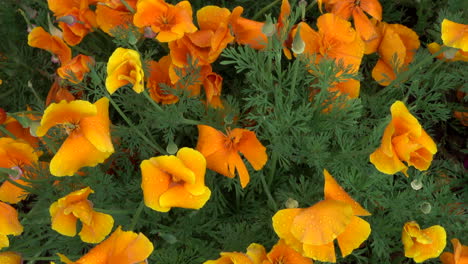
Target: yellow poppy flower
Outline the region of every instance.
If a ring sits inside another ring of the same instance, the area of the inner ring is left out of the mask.
[[[16,236],[21,234],[23,231],[23,227],[20,223],[18,219],[18,214],[15,208],[5,203],[0,202],[0,249],[4,248],[9,246],[9,241],[7,235],[12,235]]]
[[[377,150],[370,155],[370,162],[380,171],[387,174],[394,174],[401,171],[408,177],[406,172],[409,166],[413,166],[419,170],[427,170],[432,162],[433,156],[437,151],[437,147],[431,137],[427,134],[414,116],[409,112],[404,103],[400,101],[396,101],[391,107],[392,120],[385,130],[382,139],[382,144]],[[407,164],[406,166],[403,162]]]
[[[1,252],[0,255],[0,263],[5,264],[21,264],[22,262],[22,257],[18,253],[12,252]]]
[[[36,133],[39,136],[44,136],[50,128],[56,125],[63,125],[69,135],[50,162],[50,171],[53,176],[71,176],[81,168],[87,166],[95,166],[105,160],[115,151],[110,136],[110,122],[108,112],[109,100],[104,97],[92,104],[86,101],[78,100],[68,102],[64,100],[57,104],[53,103],[47,107],[41,120],[41,124]]]
[[[79,264],[106,264],[110,263],[127,264],[142,264],[147,263],[146,260],[150,255],[154,249],[153,245],[145,235],[141,233],[135,233],[131,231],[122,231],[120,225],[108,238],[89,251],[89,252],[76,261],[74,262],[68,259],[65,255],[59,254],[61,261],[66,263]]]
[[[277,212],[273,217],[273,227],[278,236],[283,239],[286,244],[306,257],[325,262],[336,262],[336,257],[334,243],[336,238],[343,257],[350,255],[352,251],[360,246],[368,237],[371,231],[370,225],[358,216],[366,216],[371,214],[363,208],[343,190],[328,172],[324,169],[325,183],[324,191],[325,193],[325,199],[308,208],[283,209]]]
[[[106,88],[111,95],[119,88],[125,85],[129,84],[133,85],[133,90],[138,93],[141,93],[144,89],[144,74],[140,57],[139,53],[135,50],[127,49],[119,47],[113,53],[110,57],[107,66],[107,77],[105,82]]]
[[[468,52],[468,25],[458,23],[445,19],[441,23],[441,32],[442,36],[443,44],[447,46],[460,49],[465,52]]]
[[[438,257],[446,246],[446,234],[445,229],[441,226],[437,225],[421,230],[419,226],[416,222],[413,221],[405,223],[403,228],[402,235],[402,240],[404,247],[405,252],[405,256],[409,258],[413,258],[415,262],[419,263],[424,261],[428,259]]]
[[[195,150],[188,148],[183,148],[178,151],[176,156],[171,155],[154,157],[141,163],[142,179],[142,186],[145,205],[156,211],[165,212],[169,211],[173,207],[179,207],[193,209],[201,209],[210,197],[211,191],[205,185],[204,179],[206,168],[206,163],[205,159],[201,153]]]
[[[109,234],[113,227],[114,221],[111,215],[106,214],[94,211],[93,208],[92,202],[87,199],[89,195],[94,192],[91,188],[87,187],[86,188],[73,192],[53,203],[50,207],[49,211],[52,219],[52,229],[63,235],[74,237],[76,234],[76,226],[78,218],[82,224],[82,228],[79,234],[82,241],[89,243],[99,243]]]

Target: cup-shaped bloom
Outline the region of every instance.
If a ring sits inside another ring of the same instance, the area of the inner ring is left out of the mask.
[[[454,251],[453,253],[447,252],[442,253],[440,257],[441,262],[444,264],[467,264],[468,262],[468,246],[462,245],[458,239],[455,238],[450,240],[453,246]]]
[[[105,96],[92,104],[88,101],[78,100],[67,102],[64,100],[59,103],[53,103],[47,107],[42,118],[40,126],[35,133],[39,136],[44,136],[50,128],[56,125],[63,125],[68,133],[67,138],[50,162],[50,171],[53,176],[71,176],[81,168],[87,166],[95,166],[109,157],[114,151],[110,135],[110,122],[108,113],[109,101]]]
[[[38,153],[27,143],[23,141],[11,139],[11,138],[2,137],[0,140],[0,168],[7,168],[16,171],[16,175],[7,176],[13,181],[21,185],[30,186],[30,183],[20,178],[29,178],[33,176],[28,170],[30,167],[37,165],[38,157]],[[4,181],[0,187],[0,201],[2,201],[14,204],[19,202],[27,197],[28,192],[21,188],[13,184],[9,181]]]
[[[140,93],[144,90],[144,86],[143,82],[144,78],[144,74],[140,57],[139,53],[135,50],[127,49],[119,47],[113,53],[110,57],[107,66],[107,75],[105,84],[107,89],[110,94],[112,94],[119,88],[125,85],[129,84],[133,85],[133,90],[138,93]]]
[[[176,156],[169,155],[154,157],[141,163],[142,179],[142,186],[145,205],[156,211],[163,212],[167,212],[173,207],[179,207],[193,209],[201,209],[210,197],[211,193],[210,189],[205,184],[205,179],[206,163],[205,159],[201,153],[191,148],[183,148],[178,151]]]
[[[419,170],[427,170],[432,162],[433,156],[437,151],[437,147],[431,137],[427,134],[414,116],[409,112],[404,103],[400,101],[396,101],[391,107],[391,111],[392,119],[385,129],[382,139],[381,146],[374,152],[370,156],[370,162],[380,171],[387,174],[394,174],[401,171],[407,176],[406,172],[409,166],[413,166]],[[403,162],[407,164],[406,166]]]
[[[87,199],[89,195],[94,192],[91,188],[87,187],[86,188],[73,192],[55,202],[50,206],[49,210],[51,217],[52,225],[52,229],[63,235],[74,237],[77,231],[76,228],[77,220],[80,220],[82,224],[82,228],[79,234],[82,241],[89,243],[99,243],[109,234],[113,227],[114,221],[111,215],[106,214],[94,211],[93,208],[92,202]]]
[[[4,248],[9,246],[9,241],[7,235],[12,235],[16,236],[21,234],[23,231],[23,227],[20,223],[18,219],[18,214],[15,208],[5,203],[0,202],[0,249]]]
[[[111,263],[126,264],[144,264],[146,259],[150,256],[154,248],[153,245],[145,235],[141,233],[135,233],[131,231],[122,231],[120,225],[107,239],[103,241],[75,262],[60,254],[59,255],[62,262],[74,264],[107,264]]]
[[[78,83],[82,81],[84,77],[84,75],[90,71],[90,67],[94,64],[94,60],[92,57],[81,54],[74,58],[64,65],[57,69],[57,73],[61,78],[66,79],[73,83]]]
[[[166,3],[164,0],[140,0],[137,4],[137,11],[134,16],[133,23],[138,27],[143,27],[150,26],[153,32],[157,33],[156,39],[161,42],[170,42],[182,38],[185,33],[191,33],[196,31],[197,29],[193,23],[192,14],[192,8],[189,1],[182,1],[174,5]]]
[[[7,252],[1,252],[0,255],[0,263],[5,264],[22,264],[22,258],[20,254],[13,252],[9,251]]]
[[[405,256],[409,258],[413,258],[415,262],[419,263],[431,258],[435,258],[439,256],[442,252],[446,245],[446,234],[445,229],[441,226],[437,225],[421,230],[419,225],[416,222],[413,221],[405,223],[403,228],[402,235],[402,242],[404,246]]]
[[[54,36],[47,32],[41,27],[36,27],[29,33],[28,38],[28,44],[29,46],[47,50],[57,56],[62,64],[67,63],[71,58],[71,50],[65,42],[58,36]]]
[[[325,262],[336,262],[336,258],[334,246],[334,241],[336,238],[343,257],[349,255],[352,251],[360,246],[368,237],[371,231],[370,225],[358,216],[366,216],[371,214],[363,208],[343,190],[328,172],[324,169],[325,181],[325,199],[308,208],[283,209],[277,212],[273,217],[273,227],[278,236],[285,241],[285,243],[306,257]]]
[[[279,263],[286,264],[313,264],[312,260],[303,256],[298,252],[286,244],[284,240],[280,239],[267,255],[266,259],[260,264],[275,264]]]
[[[455,48],[460,49],[465,52],[468,52],[468,25],[464,24],[457,23],[446,19],[443,19],[441,26],[441,36],[444,45]]]
[[[228,131],[227,135],[209,126],[203,125],[198,125],[199,134],[197,146],[197,150],[201,152],[206,158],[208,168],[230,178],[234,178],[236,171],[239,175],[240,181],[242,188],[246,187],[250,180],[248,171],[239,153],[240,152],[249,162],[255,170],[260,170],[266,164],[268,157],[266,153],[266,149],[257,138],[254,132],[244,129],[236,128]]]
[[[397,72],[398,73],[405,70],[412,61],[415,54],[420,45],[419,37],[413,30],[405,26],[398,24],[388,24],[384,22],[379,22],[378,29],[380,32],[380,43],[377,48],[377,51],[380,57],[372,71],[372,77],[381,85],[386,86],[396,79]]]

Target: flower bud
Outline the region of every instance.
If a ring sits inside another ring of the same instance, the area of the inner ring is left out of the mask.
[[[415,190],[419,190],[423,187],[421,179],[416,179],[411,182],[411,187]]]
[[[293,40],[292,47],[291,46],[292,51],[296,54],[302,54],[304,51],[305,47],[305,43],[300,35],[300,25],[297,29],[296,33]]]
[[[276,26],[272,21],[270,17],[267,17],[267,21],[265,23],[262,28],[262,33],[266,35],[268,37],[270,37],[274,35],[276,31]]]
[[[424,202],[420,205],[420,209],[424,214],[428,214],[430,213],[432,208],[430,203],[426,202]]]
[[[79,21],[77,19],[74,15],[66,15],[68,16],[64,16],[57,19],[57,21],[63,22],[71,26],[72,26]]]
[[[291,198],[288,198],[285,203],[285,207],[289,209],[296,208],[298,208],[299,204],[297,203],[299,202]]]
[[[303,21],[305,20],[305,16],[307,4],[307,1],[305,0],[300,0],[298,4],[301,11],[301,17]]]
[[[172,141],[167,145],[166,150],[167,151],[169,155],[175,155],[177,153],[178,149],[177,145],[173,142]]]

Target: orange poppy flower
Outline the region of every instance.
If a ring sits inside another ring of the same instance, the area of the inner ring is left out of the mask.
[[[131,231],[122,231],[120,225],[108,238],[96,246],[78,260],[74,262],[63,255],[59,254],[61,261],[70,264],[106,264],[110,263],[127,264],[143,264],[148,262],[144,261],[150,256],[154,249],[153,245],[145,235],[141,233],[135,233]]]
[[[21,264],[23,263],[21,255],[17,254],[19,253],[11,252],[1,252],[0,255],[0,263],[7,264]]]
[[[61,78],[66,79],[75,84],[81,82],[83,79],[85,74],[89,72],[91,67],[95,64],[94,60],[92,57],[81,54],[77,55],[67,63],[63,65],[57,69],[57,73]]]
[[[85,36],[97,26],[95,13],[89,7],[88,0],[77,1],[73,0],[48,0],[49,9],[53,12],[59,22],[59,26],[63,32],[63,38],[69,45],[74,46],[80,43]]]
[[[299,23],[297,27],[291,32],[292,37],[296,35],[297,29],[305,45],[304,53],[315,56],[315,63],[319,63],[324,58],[330,58],[335,60],[337,64],[342,61],[344,68],[351,68],[351,73],[358,72],[364,52],[364,44],[357,34],[352,28],[349,22],[335,15],[329,13],[320,16],[317,21],[318,32],[312,29],[309,25],[304,22]],[[358,98],[360,87],[360,82],[353,79],[349,79],[337,83],[333,83],[328,90],[345,94],[350,98]],[[336,76],[343,74],[340,72]]]
[[[446,234],[445,229],[441,226],[437,225],[421,230],[419,226],[416,222],[413,221],[405,223],[403,228],[402,235],[402,240],[404,247],[406,257],[411,258],[418,263],[422,262],[428,259],[438,257],[442,252],[446,245]]]
[[[2,108],[0,106],[0,125],[5,123],[5,122],[7,119],[7,115],[6,111]]]
[[[312,260],[303,256],[285,243],[284,240],[280,239],[267,255],[267,259],[262,262],[262,264],[313,264]]]
[[[462,245],[458,239],[454,238],[451,242],[453,246],[453,253],[447,252],[442,253],[440,257],[441,262],[444,264],[467,264],[468,262],[468,246]]]
[[[4,248],[9,246],[9,240],[7,235],[12,235],[16,236],[21,234],[23,231],[23,227],[18,219],[18,214],[15,208],[5,203],[0,202],[0,249]]]
[[[68,102],[72,101],[76,99],[74,95],[66,88],[60,85],[59,80],[59,78],[56,78],[53,83],[47,95],[45,105],[48,106],[52,103],[58,103],[63,100],[67,101]]]
[[[250,180],[248,171],[238,152],[241,152],[255,170],[259,170],[264,166],[267,161],[268,157],[266,153],[266,149],[257,138],[254,132],[245,129],[237,128],[228,131],[227,135],[209,126],[203,125],[198,125],[199,134],[197,146],[197,150],[201,152],[205,156],[208,168],[230,178],[234,178],[236,170],[239,175],[240,181],[242,188],[246,187]]]
[[[235,37],[236,42],[243,45],[248,45],[255,49],[263,49],[268,41],[266,35],[262,31],[264,23],[240,17],[243,12],[243,7],[238,6],[234,8],[230,17],[230,25]]]
[[[457,23],[446,19],[443,19],[441,26],[441,36],[444,45],[455,48],[460,49],[464,52],[468,52],[468,25],[462,24]]]
[[[150,75],[147,81],[147,87],[149,91],[151,98],[158,103],[167,104],[178,103],[179,97],[170,91],[167,91],[167,87],[170,87],[174,89],[180,88],[182,86],[177,84],[177,81],[173,82],[172,83],[170,73],[172,65],[172,59],[170,55],[163,56],[158,62],[152,61],[149,62]],[[200,84],[196,83],[187,87],[182,87],[189,91],[194,96],[200,94]]]
[[[20,177],[31,178],[33,175],[27,170],[31,167],[37,165],[38,159],[38,153],[27,143],[19,140],[15,140],[10,138],[2,137],[0,140],[0,168],[5,168],[17,171],[17,174],[9,176],[12,181],[25,186],[30,186],[31,184]],[[15,204],[27,198],[28,192],[8,181],[4,181],[0,187],[0,201],[9,202],[7,203]]]
[[[375,25],[372,23],[364,12],[365,12],[374,18],[380,21],[382,18],[382,7],[378,0],[362,0],[358,1],[352,0],[325,0],[323,1],[326,5],[326,9],[332,13],[339,16],[347,21],[352,15],[356,31],[358,31],[362,39],[367,41],[378,37],[376,30]],[[321,3],[322,1],[318,1],[319,8],[321,8]]]
[[[87,187],[71,193],[51,204],[49,210],[51,217],[52,229],[63,235],[72,237],[76,235],[76,226],[78,218],[82,224],[82,228],[79,234],[82,241],[89,243],[99,243],[109,234],[113,227],[114,221],[111,215],[106,214],[94,211],[92,202],[87,199],[89,195],[94,192],[91,188]]]
[[[337,239],[343,258],[352,253],[352,251],[360,246],[368,237],[371,231],[370,225],[358,216],[367,216],[371,214],[363,208],[345,192],[328,172],[324,169],[325,183],[324,191],[325,195],[325,199],[308,208],[303,209],[299,208],[279,210],[273,217],[273,227],[278,236],[285,241],[286,244],[306,257],[325,262],[336,262],[335,250],[333,241]]]
[[[450,61],[452,62],[457,61],[463,61],[467,62],[468,60],[468,52],[465,52],[459,49],[451,48],[452,49],[448,49],[442,53],[437,56],[438,59]],[[440,44],[434,42],[429,44],[428,43],[427,47],[430,53],[433,54],[439,52],[441,48],[446,48],[445,44],[441,46]]]
[[[221,257],[215,260],[209,260],[204,262],[203,264],[257,264],[252,261],[247,255],[239,252],[223,252],[219,254],[221,255]]]
[[[47,107],[41,120],[41,124],[36,133],[39,136],[44,136],[51,127],[59,124],[65,127],[66,131],[69,135],[50,162],[50,171],[53,176],[71,176],[81,168],[87,166],[95,166],[105,160],[115,151],[110,136],[110,122],[108,112],[109,100],[104,97],[92,104],[86,101],[78,100],[69,102],[63,101],[57,104],[53,103]]]
[[[165,212],[169,211],[173,207],[179,207],[193,209],[201,209],[210,197],[211,191],[205,186],[204,179],[206,168],[206,163],[205,159],[201,153],[195,150],[188,148],[181,148],[176,155],[154,157],[141,163],[142,177],[142,186],[144,197],[145,205],[156,211]]]
[[[28,38],[28,44],[29,46],[47,50],[58,57],[61,63],[64,64],[71,60],[71,50],[69,46],[58,36],[54,36],[47,32],[41,27],[36,27],[29,33]]]
[[[203,85],[206,97],[206,103],[211,106],[215,108],[223,108],[222,102],[220,98],[221,95],[223,78],[218,74],[211,72],[204,77],[203,81]]]
[[[385,129],[382,139],[382,143],[380,147],[370,155],[370,162],[381,172],[388,174],[394,174],[401,171],[408,177],[406,172],[409,166],[413,166],[417,169],[422,171],[428,169],[432,161],[434,155],[437,151],[437,146],[428,134],[424,130],[415,117],[409,112],[404,103],[400,101],[396,101],[391,107],[391,111],[392,119]],[[406,166],[403,162],[407,164]]]
[[[197,29],[193,23],[192,18],[192,8],[190,2],[186,1],[182,1],[175,5],[169,4],[162,0],[140,0],[137,4],[137,10],[134,16],[133,23],[134,21],[135,26],[142,28],[147,26],[151,27],[152,31],[157,34],[156,39],[161,42],[170,42],[182,38],[187,33],[194,33]]]
[[[113,30],[119,28],[127,28],[128,26],[133,24],[133,14],[121,1],[109,0],[101,1],[96,6],[96,21],[98,25],[103,31],[112,36],[113,36]],[[137,0],[126,0],[126,2],[134,11],[136,8]]]
[[[34,148],[37,148],[39,145],[39,139],[31,134],[31,129],[28,127],[24,128],[18,120],[11,116],[8,116],[6,120],[3,124],[7,130],[17,138],[23,140],[29,144]],[[9,136],[0,131],[0,136],[3,137],[7,137]]]
[[[144,78],[144,74],[140,57],[139,53],[135,50],[127,49],[119,47],[113,53],[110,57],[107,66],[106,88],[111,95],[119,88],[123,86],[128,84],[132,84],[134,92],[140,93],[144,90],[144,86],[143,82]]]
[[[228,9],[215,6],[206,6],[197,11],[197,19],[200,30],[185,35],[184,37],[169,43],[170,52],[173,59],[173,63],[178,67],[183,67],[187,65],[187,56],[190,55],[193,61],[197,60],[197,66],[208,65],[216,60],[227,45],[235,39],[231,34],[228,24],[231,13]]]
[[[398,24],[388,24],[382,21],[380,24],[382,35],[380,43],[377,50],[380,56],[380,58],[372,71],[372,77],[381,85],[386,86],[396,79],[396,74],[399,72],[404,71],[413,59],[413,57],[420,45],[419,39],[416,33],[408,27]]]

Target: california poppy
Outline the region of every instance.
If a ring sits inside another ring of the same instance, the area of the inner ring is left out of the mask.
[[[441,26],[441,36],[444,45],[455,48],[460,49],[464,52],[468,52],[468,25],[454,22],[447,19],[443,19]]]
[[[129,10],[127,6],[120,1],[103,1],[96,5],[96,21],[98,25],[103,31],[112,36],[114,35],[114,31],[118,29],[119,27],[124,29],[133,24],[133,18],[134,14]],[[129,7],[135,10],[136,8],[137,0],[125,0]]]
[[[192,18],[192,8],[189,1],[182,1],[174,5],[166,3],[164,0],[140,0],[137,4],[137,9],[133,19],[135,26],[140,27],[150,26],[153,32],[157,33],[156,39],[161,42],[170,42],[182,38],[187,33],[195,32],[197,29],[193,23]]]
[[[58,103],[63,100],[70,102],[76,99],[76,97],[65,87],[60,84],[60,78],[56,78],[52,84],[50,88],[46,98],[45,105],[48,106],[52,103]]]
[[[403,228],[402,235],[402,240],[404,247],[405,252],[405,256],[409,258],[413,258],[415,262],[419,263],[424,261],[428,259],[438,257],[446,246],[446,234],[445,229],[441,226],[437,225],[421,230],[419,226],[416,222],[413,221],[405,223]]]
[[[60,77],[69,81],[73,83],[78,83],[82,81],[84,77],[84,75],[90,71],[90,67],[94,66],[94,60],[92,57],[81,54],[79,54],[72,59],[68,62],[57,69],[57,73]]]
[[[365,13],[369,14],[374,18],[380,21],[382,18],[382,7],[378,0],[362,0],[358,1],[352,0],[319,0],[318,3],[320,9],[322,2],[325,3],[327,10],[332,13],[339,16],[347,21],[352,15],[356,30],[358,31],[362,39],[366,41],[370,40],[377,37],[377,33],[374,25],[369,19]]]
[[[136,264],[134,263],[142,264],[146,263],[145,261],[153,251],[154,247],[150,240],[143,234],[130,231],[122,231],[120,225],[110,236],[92,249],[86,254],[76,261],[74,262],[70,260],[62,254],[59,254],[61,261],[70,264],[105,264],[109,263],[130,264]]]
[[[30,186],[31,184],[20,177],[28,179],[34,175],[29,171],[33,166],[37,165],[38,159],[38,153],[27,143],[20,140],[15,140],[10,138],[2,137],[0,140],[0,168],[5,168],[14,170],[17,174],[8,176],[11,180],[21,185]],[[9,202],[7,203],[15,204],[23,200],[27,197],[28,193],[27,191],[13,184],[8,181],[4,181],[0,187],[0,201]]]
[[[77,220],[80,220],[82,224],[82,228],[79,234],[82,241],[89,243],[99,243],[109,234],[113,227],[114,221],[111,215],[106,214],[94,211],[92,202],[87,199],[89,195],[94,192],[91,188],[87,187],[71,193],[51,204],[49,211],[50,213],[52,225],[52,229],[63,235],[74,237],[76,234],[76,228]]]
[[[267,255],[267,258],[261,264],[313,264],[312,260],[303,256],[298,252],[286,244],[284,240],[280,239]]]
[[[380,171],[387,174],[394,174],[401,171],[408,177],[406,172],[409,166],[413,166],[419,170],[427,170],[432,162],[433,156],[437,151],[437,147],[431,137],[427,134],[414,116],[409,112],[404,103],[400,101],[396,101],[391,107],[391,111],[392,119],[385,129],[382,139],[382,143],[380,147],[370,155],[370,162]]]
[[[127,49],[119,47],[113,53],[110,57],[107,66],[107,75],[105,83],[107,91],[112,94],[119,88],[125,85],[129,84],[133,85],[133,90],[138,93],[141,93],[144,89],[144,74],[140,57],[139,53],[135,50]]]
[[[145,160],[141,163],[142,179],[142,186],[145,204],[152,209],[161,212],[167,212],[173,207],[179,207],[193,209],[201,209],[210,197],[211,191],[205,186],[204,179],[206,167],[206,163],[205,159],[201,153],[195,150],[188,148],[183,148],[178,151],[176,156],[160,156]]]
[[[4,248],[9,246],[9,240],[7,235],[12,235],[16,236],[21,234],[23,231],[23,227],[18,219],[18,214],[15,208],[5,203],[0,202],[0,249]]]
[[[31,129],[28,127],[23,127],[19,121],[13,117],[12,116],[8,116],[3,124],[8,131],[18,139],[19,139],[23,140],[29,144],[34,148],[37,148],[39,145],[39,139],[35,136],[31,135]],[[8,135],[0,131],[0,136],[4,137],[8,137]],[[29,115],[25,115],[22,117],[26,117],[31,120],[30,116]]]
[[[203,264],[238,264],[236,263],[243,264],[255,264],[246,254],[238,252],[223,252],[219,254],[221,255],[221,257],[215,260],[209,260],[204,262]]]
[[[42,27],[36,27],[29,33],[28,38],[28,44],[29,46],[47,50],[58,57],[61,63],[64,64],[71,60],[71,50],[69,46],[58,36],[52,35],[44,30]]]
[[[206,99],[206,103],[211,106],[215,108],[223,108],[222,102],[220,96],[221,96],[222,86],[223,79],[221,75],[217,74],[218,73],[211,72],[204,77],[203,81],[203,85],[205,93]]]
[[[466,246],[460,243],[460,241],[456,238],[450,240],[453,246],[453,253],[447,252],[442,253],[440,257],[441,262],[444,264],[467,264],[468,262],[468,246]]]
[[[381,85],[388,86],[396,77],[397,73],[404,71],[412,61],[415,54],[420,45],[419,38],[417,34],[411,29],[403,25],[397,24],[388,24],[384,22],[379,22],[379,28],[381,36],[377,51],[380,57],[372,71],[372,77]]]
[[[443,48],[447,49],[436,57],[438,58],[438,59],[450,61],[468,61],[468,52],[465,52],[459,49],[451,48],[447,48],[447,46],[438,44],[439,43],[433,42],[429,44],[428,43],[427,47],[430,53],[434,54],[438,52]]]
[[[39,136],[44,136],[51,127],[58,125],[65,127],[68,137],[54,156],[50,163],[50,171],[53,176],[71,176],[81,168],[87,166],[95,166],[105,160],[115,151],[110,136],[110,122],[108,112],[109,100],[104,97],[92,104],[86,101],[78,100],[67,102],[64,100],[59,103],[53,103],[47,107],[41,120],[41,124],[36,133]]]
[[[343,257],[349,255],[352,251],[360,246],[368,237],[371,231],[370,225],[358,216],[366,216],[371,214],[363,208],[343,190],[328,172],[324,169],[325,183],[324,191],[325,195],[325,199],[308,208],[303,209],[299,208],[279,210],[273,217],[273,227],[278,236],[285,241],[286,244],[306,257],[325,262],[336,262],[335,250],[333,241],[337,239]]]
[[[228,131],[227,135],[209,126],[203,125],[198,125],[199,134],[197,146],[197,150],[201,152],[205,156],[208,168],[230,178],[234,178],[236,170],[239,175],[242,188],[246,187],[250,180],[248,171],[238,152],[240,152],[247,159],[255,170],[259,170],[264,166],[267,161],[268,157],[266,153],[266,149],[257,138],[254,132],[245,129],[237,128]]]
[[[21,264],[23,263],[21,255],[15,252],[7,251],[9,252],[1,252],[0,255],[0,263],[7,264]]]

